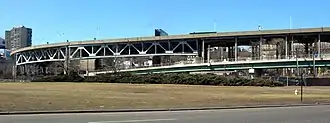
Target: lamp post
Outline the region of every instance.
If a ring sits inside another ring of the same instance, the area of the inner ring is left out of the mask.
[[[96,35],[94,39],[94,40],[98,39],[99,33],[99,28],[97,26],[96,31]]]

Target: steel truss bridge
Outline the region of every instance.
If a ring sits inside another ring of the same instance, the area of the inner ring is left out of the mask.
[[[64,61],[69,53],[70,60],[85,59],[91,59],[113,57],[126,57],[149,56],[155,56],[160,55],[158,56],[171,55],[197,55],[198,53],[197,49],[198,45],[198,41],[194,40],[174,40],[172,41],[163,41],[141,42],[124,42],[112,43],[80,44],[76,45],[73,43],[69,43],[64,46],[53,47],[38,49],[34,49],[22,52],[16,53],[16,64],[19,65],[42,62],[53,61]]]
[[[238,46],[248,45],[253,47],[252,53],[256,59],[254,60],[262,60],[262,45],[267,44],[267,42],[275,38],[282,38],[284,41],[284,51],[279,54],[281,58],[289,59],[301,54],[295,54],[293,43],[301,43],[305,45],[305,54],[311,53],[311,47],[314,47],[313,52],[317,54],[316,58],[320,58],[322,54],[321,49],[321,42],[330,42],[330,28],[306,28],[304,29],[293,29],[271,30],[250,31],[236,32],[227,32],[203,34],[172,35],[168,36],[137,37],[133,38],[110,39],[104,40],[72,41],[44,45],[40,45],[23,48],[16,50],[11,53],[15,58],[15,66],[47,62],[61,61],[68,62],[72,60],[91,59],[99,59],[113,57],[128,57],[151,56],[172,56],[177,55],[201,57],[204,60],[210,60],[207,50],[210,47],[216,46],[227,47],[229,48],[228,57],[232,58],[233,62],[238,60]]]

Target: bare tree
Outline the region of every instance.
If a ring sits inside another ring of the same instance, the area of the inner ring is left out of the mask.
[[[12,78],[12,65],[10,64],[6,64],[8,65],[5,65],[1,72],[1,78],[8,79]]]
[[[65,73],[69,75],[74,74],[78,74],[79,72],[79,64],[78,66],[76,62],[71,62],[67,64],[68,63],[62,62],[54,62],[49,65],[49,70],[52,74],[56,75],[57,74],[63,74]]]
[[[9,79],[7,78],[12,78],[12,74],[13,64],[12,62],[7,62],[3,60],[1,60],[0,63],[1,63],[0,68],[0,78],[4,78]]]
[[[110,71],[115,75],[117,75],[120,71],[122,69],[122,65],[120,64],[122,64],[122,60],[120,58],[116,57],[111,57],[113,58],[109,58],[103,59],[103,66],[104,70],[109,71]]]
[[[285,42],[283,41],[286,41],[282,38],[275,38],[271,40],[270,44],[275,45],[276,45],[276,56],[277,60],[279,58],[284,58],[285,52]]]

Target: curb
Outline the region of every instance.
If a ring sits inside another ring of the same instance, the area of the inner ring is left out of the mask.
[[[169,111],[184,111],[203,110],[212,110],[231,109],[241,109],[258,108],[262,108],[281,107],[289,107],[308,106],[329,105],[330,105],[330,103],[328,104],[299,104],[281,105],[266,105],[248,106],[239,106],[221,107],[210,107],[192,108],[178,108],[160,109],[121,109],[103,110],[64,110],[46,111],[20,111],[4,112],[0,112],[0,115],[14,115],[33,114],[55,114],[74,113],[108,113],[127,112],[150,112]]]

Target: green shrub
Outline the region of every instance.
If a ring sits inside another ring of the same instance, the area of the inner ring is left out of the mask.
[[[240,78],[226,77],[213,74],[194,74],[178,73],[156,74],[138,75],[127,73],[120,74],[105,74],[88,77],[82,78],[78,75],[74,76],[58,75],[60,76],[50,76],[37,80],[33,81],[62,82],[67,82],[71,81],[76,82],[94,82],[117,83],[122,83],[143,84],[175,84],[198,85],[205,85],[228,86],[267,86],[272,87],[279,86],[283,86],[285,84],[266,79],[252,79]]]
[[[65,75],[54,75],[52,76],[44,76],[44,77],[33,80],[31,81],[34,82],[84,82],[82,81],[86,80],[78,75],[69,75],[71,76]]]

